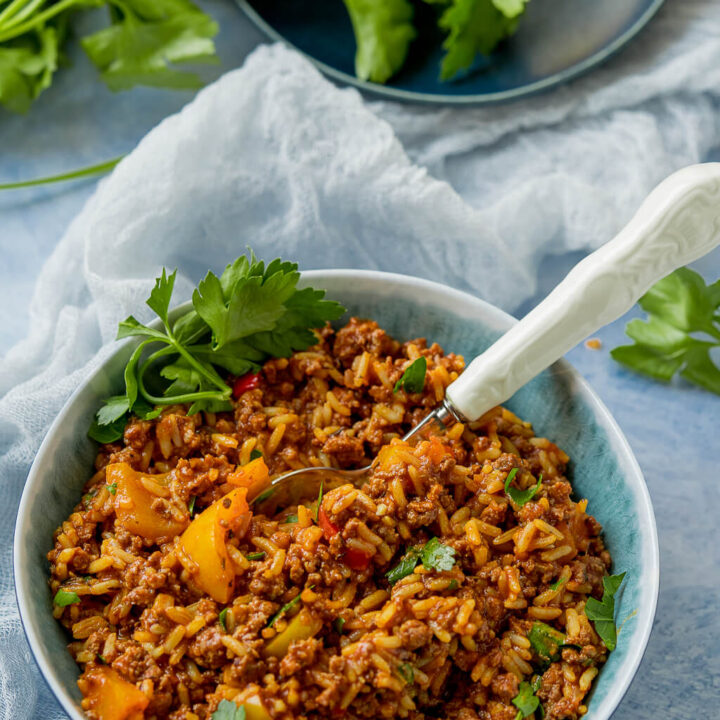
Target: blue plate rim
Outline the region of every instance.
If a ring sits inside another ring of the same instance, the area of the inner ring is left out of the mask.
[[[409,91],[360,80],[317,59],[295,46],[276,30],[249,4],[248,0],[235,0],[236,4],[256,26],[272,40],[283,43],[308,59],[322,72],[335,81],[358,88],[366,93],[379,96],[384,99],[432,105],[472,106],[497,104],[519,99],[545,91],[569,81],[602,64],[626,45],[646,26],[664,4],[665,0],[655,0],[633,24],[630,28],[599,50],[583,60],[559,72],[532,83],[508,90],[491,93],[478,93],[463,95],[449,95]]]

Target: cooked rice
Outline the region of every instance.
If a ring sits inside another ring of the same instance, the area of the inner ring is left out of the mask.
[[[568,456],[548,439],[534,437],[531,426],[500,406],[470,425],[455,424],[444,436],[409,445],[398,439],[433,407],[463,368],[464,360],[422,340],[398,344],[374,323],[353,320],[342,330],[323,329],[316,348],[264,364],[261,387],[243,393],[231,413],[202,413],[188,417],[184,406],[167,407],[155,421],[130,420],[122,442],[102,447],[82,502],[57,531],[51,553],[51,591],[77,592],[81,601],[53,611],[74,639],[68,647],[83,671],[79,683],[88,717],[99,718],[90,696],[100,668],[111,668],[138,691],[139,718],[207,719],[223,699],[261,704],[270,718],[456,718],[460,720],[515,720],[519,684],[541,673],[540,697],[548,720],[576,719],[587,711],[587,694],[608,653],[584,613],[585,598],[602,596],[602,579],[611,564],[596,521],[586,514],[586,502],[574,502],[565,472]],[[197,587],[175,536],[154,543],[128,531],[116,518],[120,500],[107,490],[106,467],[119,462],[158,478],[143,478],[153,506],[184,529],[190,521],[187,505],[195,497],[195,516],[234,488],[227,478],[260,449],[272,474],[307,465],[362,466],[377,457],[371,477],[361,490],[348,485],[325,492],[321,511],[338,534],[324,534],[313,497],[272,517],[255,515],[246,534],[228,539],[228,557],[236,574],[230,603],[221,605]],[[453,569],[437,571],[420,566],[392,586],[384,575],[412,548],[434,537],[455,550]],[[538,620],[566,633],[568,644],[553,662],[540,664],[527,635]],[[423,393],[392,392],[408,363],[422,354],[429,367]],[[533,487],[542,473],[542,487],[531,501],[518,509],[504,493],[504,480],[514,467],[518,488]],[[274,655],[271,642],[287,637],[297,616],[311,632]],[[367,567],[351,567],[349,552],[367,558]],[[299,594],[299,600],[270,625],[271,618]]]

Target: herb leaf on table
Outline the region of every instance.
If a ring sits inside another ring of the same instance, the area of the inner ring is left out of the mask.
[[[711,350],[720,346],[720,280],[708,286],[699,274],[687,268],[680,268],[656,284],[640,299],[639,304],[648,314],[647,320],[634,319],[626,326],[626,333],[636,344],[617,347],[610,352],[616,361],[637,372],[668,383],[677,372],[688,381],[720,395],[720,369],[712,359]]]
[[[317,340],[312,330],[340,317],[346,310],[338,303],[324,299],[325,291],[308,288],[299,290],[296,286],[300,276],[296,264],[275,260],[267,265],[251,254],[228,265],[220,278],[210,271],[193,294],[193,310],[172,323],[168,316],[176,275],[163,269],[154,286],[146,303],[162,321],[162,330],[147,327],[131,315],[119,324],[117,338],[138,337],[142,338],[128,360],[124,372],[125,394],[108,398],[98,412],[89,432],[92,438],[107,444],[121,438],[130,412],[144,419],[156,417],[163,406],[181,403],[190,404],[189,415],[204,410],[216,412],[231,409],[232,389],[218,369],[236,374],[259,370],[260,364],[270,357],[286,357],[296,350],[304,350]]]
[[[353,25],[357,46],[355,61],[356,76],[361,79],[379,83],[384,83],[401,68],[405,61],[410,44],[417,34],[412,22],[414,11],[412,4],[407,0],[344,0]]]

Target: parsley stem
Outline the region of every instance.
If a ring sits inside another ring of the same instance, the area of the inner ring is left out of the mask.
[[[20,22],[40,5],[44,4],[45,0],[13,0],[0,14],[0,28],[7,29]]]
[[[37,14],[32,19],[4,30],[0,29],[0,42],[20,36],[35,28],[43,25],[49,20],[75,6],[83,6],[98,7],[102,5],[102,0],[61,0],[44,11]]]
[[[77,179],[110,171],[125,157],[121,156],[108,161],[69,172],[37,179],[10,183],[0,184],[0,190],[11,190]]]

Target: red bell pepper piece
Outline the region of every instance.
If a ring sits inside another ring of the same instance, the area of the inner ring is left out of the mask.
[[[345,552],[343,559],[351,569],[359,571],[365,570],[369,564],[371,556],[368,554],[354,548],[348,548]]]
[[[323,508],[321,507],[318,513],[318,523],[323,531],[325,538],[329,541],[333,537],[339,533],[339,528],[332,523],[329,519]]]
[[[260,387],[260,373],[246,373],[246,374],[236,379],[233,386],[233,396],[237,399],[245,392]]]

